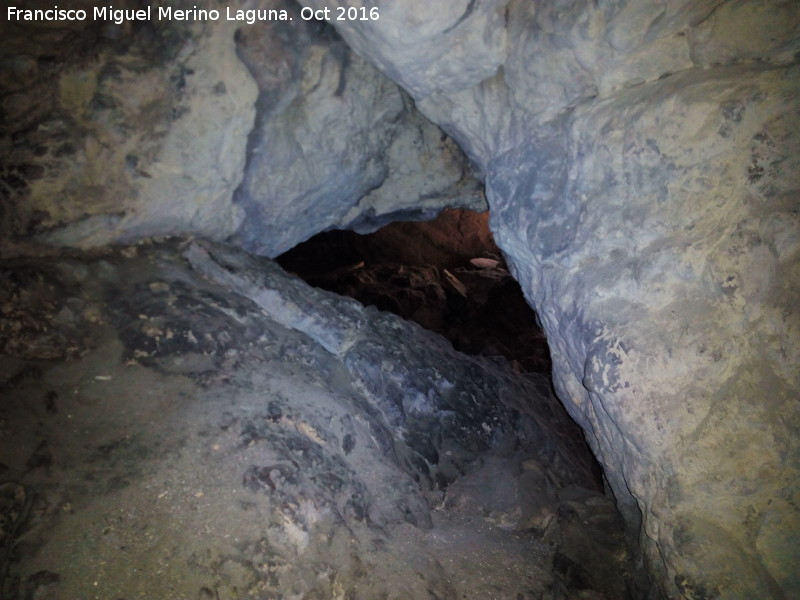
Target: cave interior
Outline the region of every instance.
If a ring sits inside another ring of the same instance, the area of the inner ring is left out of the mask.
[[[24,9],[8,8],[0,34],[0,600],[468,600],[718,600],[800,598],[800,310],[800,3],[775,0],[637,2],[633,0],[334,0],[182,1],[121,0],[104,10],[96,0],[68,0],[55,7],[37,0]]]

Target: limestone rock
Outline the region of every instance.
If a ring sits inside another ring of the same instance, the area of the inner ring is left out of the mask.
[[[560,420],[557,407],[548,398],[546,378],[533,374],[519,383],[524,386],[533,385],[531,392],[511,391],[516,384],[507,374],[491,376],[475,386],[468,375],[473,359],[455,352],[443,339],[433,335],[426,344],[407,345],[401,341],[421,330],[416,326],[388,314],[362,310],[359,304],[322,291],[311,293],[304,282],[286,278],[274,263],[256,260],[240,252],[220,246],[193,244],[186,254],[194,268],[213,280],[256,302],[281,324],[309,336],[343,361],[362,390],[382,413],[384,422],[406,439],[411,449],[410,464],[418,464],[433,486],[447,483],[459,469],[459,463],[477,449],[498,443],[484,426],[493,422],[510,424],[514,421],[501,405],[484,405],[477,400],[488,393],[514,409],[529,414],[540,430],[533,434],[544,462],[558,466],[556,479],[564,485],[574,482],[586,486],[593,476],[584,466],[572,463],[570,447],[582,443],[546,433],[550,425],[556,431],[569,431],[570,422]],[[443,360],[459,371],[451,377],[436,376],[445,367]],[[536,396],[542,398],[535,406],[525,407],[525,399]],[[447,440],[448,452],[439,443],[440,437]],[[421,430],[405,433],[412,423]],[[431,376],[435,382],[435,390],[429,386]],[[376,379],[376,371],[386,374]]]
[[[223,23],[142,25],[125,31],[104,27],[40,27],[3,22],[1,239],[84,246],[172,232],[205,234],[274,255],[321,229],[344,225],[367,231],[391,218],[429,215],[446,203],[483,204],[466,161],[446,139],[411,110],[413,104],[457,142],[485,182],[496,240],[549,335],[559,396],[586,433],[628,524],[641,542],[649,571],[665,597],[791,597],[800,595],[798,540],[798,314],[798,87],[799,4],[778,0],[640,2],[452,0],[437,2],[376,0],[380,20],[334,22],[358,59],[324,26],[313,23],[280,29],[287,38],[254,40]],[[510,419],[507,410],[473,403],[469,394],[499,393],[501,378],[457,389],[415,387],[414,357],[431,360],[426,348],[389,350],[377,384],[370,369],[381,342],[364,333],[374,327],[395,343],[409,331],[324,296],[311,303],[299,286],[288,296],[225,267],[251,263],[225,250],[197,246],[190,255],[224,283],[258,303],[276,321],[336,357],[358,390],[362,411],[403,430],[399,465],[435,488],[438,475],[449,479],[456,463],[430,469],[434,456],[447,452],[431,431],[454,431],[465,417]],[[96,305],[77,298],[73,281],[63,299],[34,272],[18,280],[32,288],[2,304],[10,318],[0,334],[28,336],[2,343],[15,362],[81,356],[93,341],[83,333],[97,319]],[[163,368],[197,369],[236,347],[215,327],[181,341],[201,347],[188,364],[157,355],[168,334],[148,317],[125,331],[130,344]],[[250,493],[285,484],[308,492],[314,485],[261,456],[246,479]],[[288,553],[306,546],[309,523],[320,515],[311,510],[291,513],[273,538]],[[490,441],[475,420],[466,430],[457,450],[471,456]],[[89,404],[103,398],[103,380],[73,385]],[[579,582],[578,550],[558,557],[559,569]],[[237,315],[245,305],[226,306],[213,297],[190,305]],[[199,560],[209,570],[236,572],[241,563]],[[368,429],[380,449],[394,444],[380,427]],[[402,85],[411,97],[379,77],[365,60]],[[442,598],[457,595],[439,576],[434,587]],[[442,417],[452,400],[462,412],[451,420]],[[6,383],[17,391],[28,387],[26,376]],[[273,561],[272,574],[286,566],[287,554]],[[282,437],[286,444],[299,444],[291,430]],[[387,399],[375,413],[362,407]],[[556,443],[546,439],[542,450],[556,452]],[[344,496],[325,505],[345,508]],[[386,514],[408,514],[394,506]]]
[[[709,66],[729,63],[745,59],[790,62],[800,49],[800,26],[798,22],[797,7],[790,2],[774,2],[754,3],[743,0],[723,2],[710,14],[690,29],[691,56],[695,64]]]
[[[328,25],[316,30],[296,16],[297,25],[278,23],[243,30],[238,41],[240,53],[260,85],[258,121],[249,141],[247,174],[235,200],[247,216],[233,239],[242,246],[263,255],[276,256],[320,231],[336,227],[368,232],[394,220],[433,218],[447,204],[483,210],[486,199],[457,145],[416,111],[412,102],[399,88],[348,47]]]
[[[456,143],[418,113],[411,99],[367,62],[353,53],[330,26],[300,19],[298,6],[287,0],[270,0],[263,9],[287,10],[294,20],[250,24],[227,20],[224,9],[219,20],[156,20],[118,25],[91,20],[52,27],[30,22],[3,22],[2,64],[1,185],[4,202],[0,228],[7,253],[31,242],[84,248],[149,236],[195,234],[220,240],[230,237],[246,248],[274,257],[321,230],[342,226],[367,232],[393,220],[431,218],[448,205],[486,210],[482,187]],[[199,11],[218,7],[206,0],[194,4]]]
[[[798,191],[798,143],[786,135],[799,125],[792,107],[798,70],[766,70],[737,65],[710,75],[691,71],[580,110],[566,127],[569,137],[562,205],[546,202],[547,215],[523,231],[511,225],[508,237],[497,236],[513,255],[528,247],[528,263],[514,262],[540,312],[553,351],[556,386],[578,421],[596,436],[591,444],[609,467],[606,472],[617,490],[629,490],[643,509],[643,528],[659,549],[651,558],[655,569],[664,569],[687,597],[701,589],[731,597],[767,595],[771,587],[793,590],[799,583],[781,566],[773,573],[749,566],[763,561],[776,566],[794,561],[791,555],[755,544],[759,529],[746,525],[756,515],[765,520],[776,513],[799,525],[774,499],[796,496],[796,427],[791,407],[798,383],[795,366],[799,357],[786,349],[796,346],[797,316],[792,307],[789,281],[796,281],[799,224],[791,208]],[[518,203],[499,203],[498,220],[509,224],[523,222]],[[523,151],[496,173],[496,182],[529,160]],[[675,527],[691,532],[692,545],[674,541]],[[716,552],[701,550],[699,538]]]
[[[508,17],[501,3],[495,1],[457,0],[433,4],[418,2],[403,5],[387,0],[378,0],[371,5],[378,9],[379,18],[370,20],[337,19],[338,9],[354,4],[343,0],[324,2],[320,0],[302,0],[301,5],[316,8],[331,8],[332,22],[356,51],[366,56],[383,72],[409,92],[415,99],[422,99],[434,90],[447,93],[468,88],[493,75],[502,64],[506,48],[506,33],[504,25]]]
[[[494,234],[523,290],[541,317],[553,351],[555,381],[559,395],[587,433],[629,524],[638,531],[650,572],[666,597],[788,597],[800,594],[800,583],[793,571],[799,556],[787,539],[800,537],[800,519],[796,507],[798,472],[798,347],[798,218],[798,29],[800,10],[796,3],[700,2],[511,2],[506,4],[504,56],[480,79],[446,77],[464,57],[458,50],[440,56],[422,81],[403,32],[374,22],[339,25],[346,40],[393,78],[405,84],[423,112],[454,137],[485,175]],[[478,2],[458,26],[445,32],[442,19],[431,18],[431,26],[456,49],[458,37],[473,55],[495,56],[502,33],[475,37],[499,3]],[[423,9],[421,1],[386,7],[401,24]],[[464,5],[454,0],[441,13],[455,12]]]
[[[93,21],[69,23],[60,28],[46,29],[27,22],[4,22],[2,60],[4,64],[3,133],[13,142],[2,147],[4,209],[1,223],[3,237],[23,241],[31,236],[48,243],[85,247],[146,235],[179,232],[204,234],[222,238],[234,231],[242,217],[230,200],[242,178],[246,156],[244,143],[255,116],[256,87],[236,55],[232,28],[224,20],[202,27],[177,21],[152,21],[123,29]]]

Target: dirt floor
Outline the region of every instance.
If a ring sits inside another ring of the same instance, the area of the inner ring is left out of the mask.
[[[628,596],[628,566],[619,520],[611,504],[576,467],[573,483],[567,483],[556,466],[561,456],[554,449],[553,465],[544,465],[533,444],[545,445],[517,411],[477,419],[474,432],[461,422],[462,439],[448,437],[448,424],[458,419],[440,407],[434,412],[406,403],[401,415],[392,416],[394,408],[370,404],[376,391],[353,375],[355,355],[338,356],[302,332],[277,323],[251,300],[231,293],[193,271],[176,246],[115,250],[99,255],[12,261],[4,266],[0,289],[4,324],[0,328],[0,595],[4,600],[265,599],[457,599],[622,598]],[[414,423],[425,423],[437,419],[426,447]],[[305,298],[321,303],[310,288]],[[376,379],[396,376],[382,369]]]

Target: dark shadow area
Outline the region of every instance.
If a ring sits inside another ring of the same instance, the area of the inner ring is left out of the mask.
[[[364,235],[340,230],[321,233],[275,259],[281,266],[314,286],[356,299],[363,304],[397,314],[445,337],[455,349],[468,354],[506,357],[519,372],[551,373],[550,355],[545,336],[538,324],[536,314],[526,302],[519,285],[510,274],[501,252],[495,244],[488,226],[488,214],[448,208],[432,221],[393,223],[371,234]]]

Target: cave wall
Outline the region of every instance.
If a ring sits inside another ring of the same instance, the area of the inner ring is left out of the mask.
[[[153,236],[191,234],[231,242],[263,255],[276,256],[319,231],[341,226],[368,233],[393,220],[431,218],[447,205],[486,210],[483,188],[457,144],[416,110],[409,96],[349,48],[328,24],[301,19],[298,5],[288,0],[258,2],[258,8],[286,10],[292,21],[266,21],[249,24],[224,19],[203,21],[158,20],[115,23],[91,20],[50,22],[2,21],[0,153],[0,239],[5,253],[24,253],[31,242],[87,248]],[[172,3],[173,8],[219,9],[214,0]],[[117,9],[140,8],[148,3],[131,0],[114,4]],[[85,0],[71,5],[90,10],[96,3]]]
[[[494,232],[528,298],[540,314],[550,342],[557,392],[587,434],[629,523],[637,527],[648,565],[666,596],[690,598],[791,597],[799,593],[797,483],[798,314],[795,305],[800,268],[798,63],[800,6],[785,2],[453,2],[376,2],[383,12],[378,22],[337,24],[346,40],[412,94],[420,110],[453,136],[485,175]]]
[[[453,205],[479,210],[487,208],[482,188],[458,146],[418,112],[405,92],[347,46],[331,27],[317,21],[303,22],[295,4],[275,2],[270,4],[290,7],[294,22],[269,22],[240,29],[237,35],[239,53],[259,86],[257,118],[248,142],[248,162],[243,182],[233,201],[245,213],[241,226],[232,238],[236,244],[263,255],[276,256],[316,233],[336,227],[369,232],[396,219],[432,219],[444,206]]]
[[[632,531],[637,531],[649,567],[665,596],[687,598],[790,597],[798,595],[798,441],[798,250],[800,246],[798,61],[800,9],[797,2],[722,0],[652,2],[604,1],[451,0],[438,2],[375,0],[379,21],[333,23],[354,54],[325,26],[299,21],[238,27],[228,22],[50,25],[3,22],[0,240],[6,253],[22,252],[29,241],[85,247],[155,235],[200,234],[273,257],[320,230],[343,225],[366,231],[397,217],[426,217],[447,205],[486,207],[476,175],[484,180],[495,238],[545,327],[553,355],[555,384],[560,397],[584,430]],[[335,7],[348,2],[305,0],[303,5]],[[274,1],[258,5],[299,10],[293,4]]]
[[[137,22],[119,27],[109,22],[39,22],[9,21],[4,18],[1,28],[2,98],[0,193],[3,197],[0,232],[4,245],[35,239],[45,243],[86,247],[148,235],[182,231],[222,238],[235,231],[242,217],[230,198],[242,179],[246,156],[244,140],[253,126],[257,88],[245,65],[237,58],[233,27],[225,23],[203,28],[180,22]],[[91,11],[92,1],[75,4]],[[133,7],[136,2],[125,2],[117,8]]]

